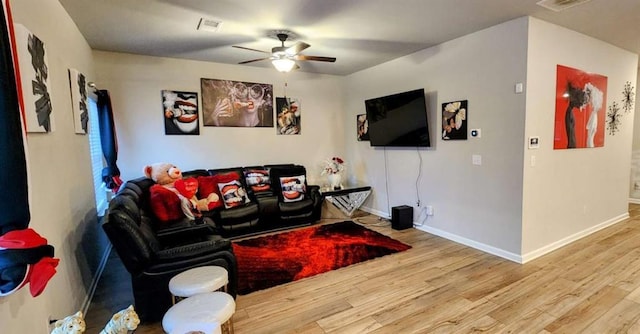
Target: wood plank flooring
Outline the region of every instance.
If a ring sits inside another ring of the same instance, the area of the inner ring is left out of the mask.
[[[411,245],[412,249],[280,286],[238,297],[234,322],[236,334],[252,333],[477,333],[640,333],[640,205],[630,204],[630,219],[598,232],[524,265],[517,264],[415,229],[396,231],[375,216],[359,217],[356,221],[374,230]],[[132,301],[128,277],[117,257],[113,256],[108,263],[87,316],[87,333],[98,333],[113,312],[129,305]],[[163,333],[160,323],[141,325],[135,333]],[[321,221],[325,223],[338,221],[334,219]]]

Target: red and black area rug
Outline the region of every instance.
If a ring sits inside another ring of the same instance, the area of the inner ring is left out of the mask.
[[[318,226],[272,235],[234,242],[233,247],[238,266],[238,294],[245,294],[308,277],[360,262],[409,249],[410,246],[350,221]]]

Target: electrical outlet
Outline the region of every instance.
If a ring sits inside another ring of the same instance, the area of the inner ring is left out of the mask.
[[[434,211],[433,206],[426,206],[426,212],[427,216],[432,216],[434,215]]]

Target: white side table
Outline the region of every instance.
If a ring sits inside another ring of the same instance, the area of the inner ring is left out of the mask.
[[[169,289],[174,299],[174,305],[178,298],[187,298],[198,294],[216,291],[221,289],[226,292],[226,287],[228,283],[228,273],[225,268],[218,266],[204,266],[200,267],[194,268],[185,271],[173,277],[169,283]]]
[[[164,315],[162,321],[162,325],[165,332],[170,333],[176,329],[192,324],[222,324],[222,331],[225,333],[233,333],[232,317],[235,312],[236,305],[234,299],[228,293],[216,291],[207,293],[198,294],[182,300],[171,307]]]

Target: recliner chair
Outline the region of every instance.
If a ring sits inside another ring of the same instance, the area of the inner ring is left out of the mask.
[[[111,201],[102,226],[128,272],[130,273],[136,310],[142,321],[149,322],[159,321],[171,305],[171,297],[168,287],[169,280],[180,272],[200,266],[213,265],[224,267],[229,273],[228,291],[235,299],[237,282],[237,267],[230,241],[212,233],[208,224],[192,225],[187,228],[176,228],[156,234],[148,219],[142,219],[139,204],[134,201],[138,197],[129,192],[114,197]]]

